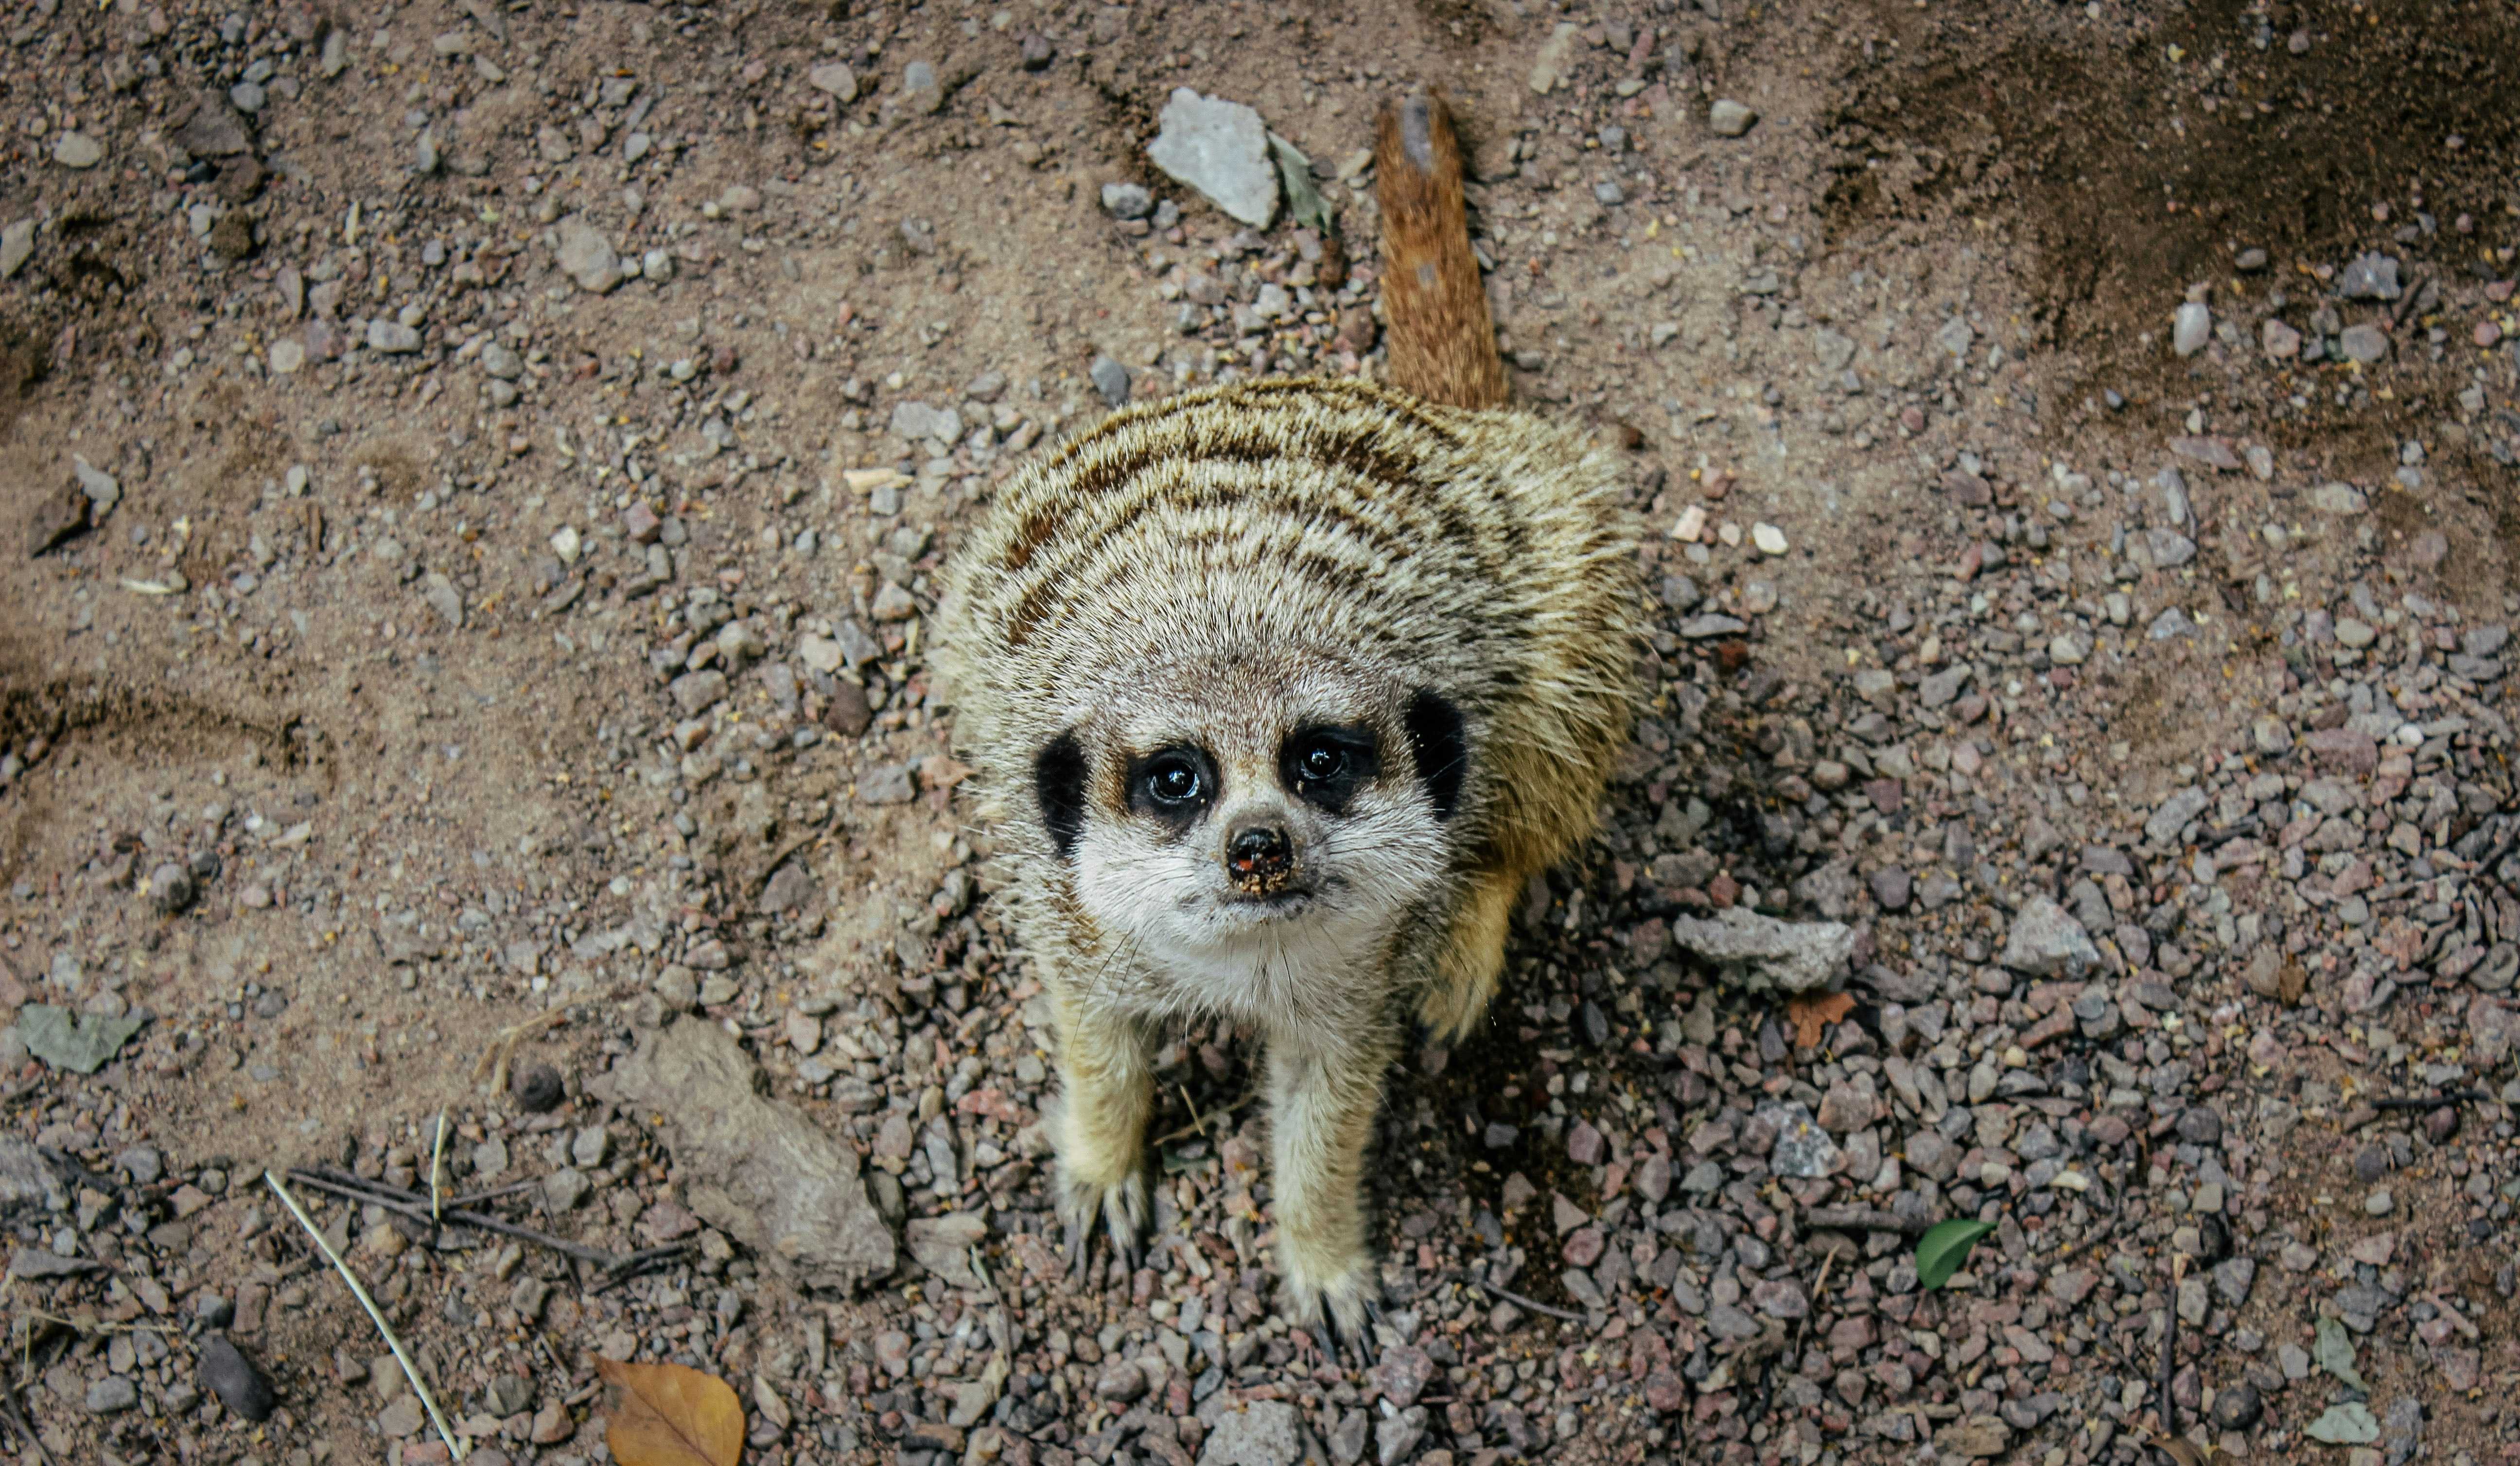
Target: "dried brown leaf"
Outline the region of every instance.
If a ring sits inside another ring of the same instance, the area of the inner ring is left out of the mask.
[[[620,1391],[607,1435],[607,1444],[618,1466],[738,1466],[744,1438],[744,1416],[736,1391],[723,1380],[676,1363],[637,1364],[598,1357],[601,1376]]]
[[[1855,1004],[1854,996],[1846,993],[1826,994],[1803,993],[1789,998],[1786,1004],[1788,1018],[1795,1026],[1797,1047],[1818,1048],[1827,1025],[1842,1021]]]

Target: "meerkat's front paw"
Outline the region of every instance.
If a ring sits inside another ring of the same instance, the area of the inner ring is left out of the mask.
[[[1101,1123],[1071,1107],[1063,1108],[1056,1133],[1058,1198],[1060,1215],[1066,1225],[1071,1264],[1081,1270],[1087,1247],[1098,1222],[1107,1227],[1115,1249],[1135,1266],[1141,1236],[1150,1215],[1142,1133]]]
[[[1418,1017],[1431,1043],[1454,1047],[1478,1030],[1497,988],[1496,976],[1491,973],[1435,985],[1427,990],[1419,1004]]]
[[[1335,1359],[1338,1352],[1333,1339],[1344,1339],[1357,1356],[1370,1365],[1375,1358],[1372,1326],[1379,1317],[1378,1298],[1379,1290],[1371,1257],[1361,1250],[1343,1263],[1325,1258],[1310,1263],[1297,1261],[1290,1248],[1282,1260],[1285,1268],[1284,1309],[1296,1323],[1312,1330],[1326,1355]]]

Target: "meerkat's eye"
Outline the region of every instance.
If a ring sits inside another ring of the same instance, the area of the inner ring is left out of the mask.
[[[1281,749],[1281,779],[1290,791],[1321,808],[1335,811],[1345,807],[1360,786],[1379,774],[1378,743],[1372,730],[1359,727],[1300,729]]]
[[[1186,759],[1176,758],[1158,762],[1147,776],[1147,786],[1150,795],[1159,802],[1170,804],[1187,803],[1198,797],[1202,790],[1202,782],[1197,769]]]
[[[1132,807],[1139,812],[1186,827],[1217,797],[1219,787],[1212,763],[1202,749],[1186,746],[1162,749],[1132,764],[1127,791]]]

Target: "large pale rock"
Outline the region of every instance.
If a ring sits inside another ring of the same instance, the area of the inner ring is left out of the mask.
[[[669,1149],[689,1179],[687,1197],[693,1212],[752,1252],[766,1266],[795,1286],[846,1290],[891,1272],[896,1265],[895,1236],[870,1202],[855,1151],[794,1109],[755,1092],[756,1068],[731,1036],[717,1025],[687,1019],[655,1032],[605,1079],[612,1103],[658,1119]]]
[[[1273,222],[1279,199],[1279,176],[1268,151],[1266,130],[1257,111],[1245,105],[1203,96],[1188,87],[1175,90],[1158,117],[1160,132],[1148,151],[1150,159],[1177,181],[1198,190],[1231,216],[1257,229],[1266,229]]]

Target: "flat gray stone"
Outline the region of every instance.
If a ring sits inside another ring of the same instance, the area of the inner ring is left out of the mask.
[[[617,253],[605,235],[582,216],[572,214],[558,225],[560,267],[582,289],[598,295],[608,291],[620,284],[623,277]]]
[[[756,1066],[722,1027],[688,1019],[655,1032],[609,1075],[610,1102],[662,1117],[670,1152],[689,1177],[687,1202],[693,1212],[748,1251],[760,1265],[796,1286],[846,1292],[865,1280],[888,1275],[896,1265],[896,1239],[869,1199],[856,1152],[804,1115],[756,1091]]]
[[[951,406],[935,407],[923,401],[910,400],[896,404],[889,421],[889,429],[896,436],[915,442],[932,439],[950,443],[958,441],[962,434],[963,424],[959,412]]]
[[[2390,341],[2386,333],[2376,326],[2362,324],[2346,328],[2338,339],[2340,348],[2349,359],[2366,364],[2373,364],[2385,358],[2390,353]]]
[[[225,157],[248,152],[251,143],[243,121],[223,98],[204,93],[200,100],[191,117],[173,133],[169,140],[186,152],[199,156]]]
[[[139,1401],[137,1385],[124,1376],[111,1375],[90,1385],[85,1394],[84,1404],[89,1413],[101,1415],[118,1413],[135,1407]]]
[[[2084,927],[2049,897],[2038,896],[2025,904],[2013,919],[2000,962],[2005,967],[2031,976],[2081,979],[2098,966],[2099,955]]]
[[[2404,293],[2399,279],[2399,263],[2395,258],[2373,251],[2357,256],[2339,273],[2337,285],[2339,293],[2345,298],[2394,300]]]
[[[2145,835],[2154,845],[2168,847],[2175,845],[2182,829],[2205,810],[2210,800],[2201,788],[2191,785],[2171,794],[2146,821]]]
[[[1131,385],[1130,373],[1124,365],[1107,355],[1096,357],[1089,369],[1089,377],[1107,405],[1115,410],[1128,402]]]
[[[1791,1102],[1762,1107],[1757,1113],[1775,1123],[1778,1137],[1769,1161],[1772,1173],[1805,1178],[1819,1178],[1833,1173],[1840,1160],[1839,1148],[1803,1103]]]
[[[1919,702],[1927,708],[1939,708],[1955,700],[1973,676],[1973,666],[1961,663],[1921,679],[1918,689]]]
[[[1719,99],[1712,105],[1709,114],[1709,126],[1719,137],[1737,138],[1747,133],[1759,121],[1759,113],[1748,106],[1732,99]]]
[[[120,488],[115,477],[97,468],[82,457],[73,456],[73,471],[81,490],[87,497],[93,507],[95,516],[100,518],[118,504]]]
[[[832,63],[813,67],[809,70],[807,78],[809,85],[830,95],[843,104],[853,102],[858,94],[858,82],[852,69],[844,64]]]
[[[2190,301],[2182,303],[2174,316],[2173,331],[2173,349],[2181,358],[2191,356],[2206,345],[2211,336],[2212,319],[2210,308],[2201,302]]]
[[[92,168],[102,161],[105,155],[103,144],[83,133],[73,131],[65,133],[56,143],[53,152],[54,160],[60,165],[76,170]]]
[[[1142,185],[1126,182],[1103,184],[1101,191],[1101,200],[1105,211],[1114,217],[1126,221],[1146,218],[1154,208],[1152,195]]]
[[[1776,990],[1793,994],[1822,988],[1844,965],[1856,941],[1853,929],[1838,921],[1791,923],[1735,907],[1724,910],[1711,921],[1686,916],[1673,918],[1671,940],[1715,963],[1723,980],[1749,991]]]
[[[0,228],[0,279],[13,278],[32,255],[38,220],[30,217]]]
[[[1291,1404],[1279,1400],[1252,1401],[1241,1409],[1221,1414],[1208,1434],[1199,1457],[1199,1466],[1296,1466],[1304,1454],[1296,1410]]]
[[[1677,633],[1685,640],[1702,640],[1740,634],[1748,629],[1746,623],[1736,618],[1715,613],[1708,613],[1690,617],[1681,622]]]
[[[2367,500],[2362,491],[2347,483],[2331,481],[2313,488],[2308,497],[2312,508],[2325,513],[2341,515],[2360,515],[2367,510]]]
[[[368,349],[383,354],[410,354],[418,351],[422,343],[421,333],[416,329],[387,318],[379,317],[369,322],[365,338]]]
[[[1148,150],[1149,158],[1174,179],[1200,192],[1231,216],[1256,229],[1266,229],[1273,222],[1279,199],[1279,175],[1268,150],[1265,128],[1257,111],[1245,105],[1203,96],[1190,88],[1176,89],[1159,115],[1159,134]]]
[[[916,794],[918,788],[914,766],[908,762],[873,768],[858,780],[858,798],[861,803],[872,805],[907,804]]]

